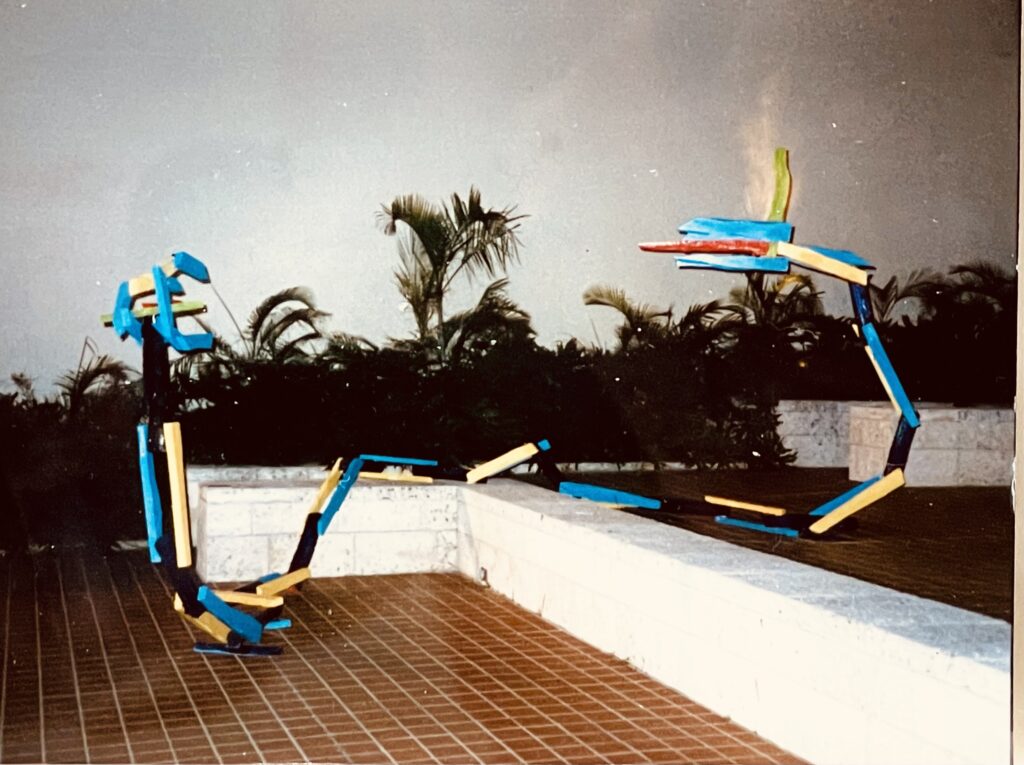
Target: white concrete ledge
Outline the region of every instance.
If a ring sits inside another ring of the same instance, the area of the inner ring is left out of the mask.
[[[1001,763],[1009,761],[1010,688],[1009,667],[1010,626],[1004,622],[747,549],[516,482],[498,480],[482,486],[357,485],[318,548],[313,567],[314,575],[460,570],[588,642],[625,659],[657,679],[815,763]],[[241,579],[241,561],[255,554],[264,570],[286,567],[317,481],[246,486],[230,482],[202,485],[194,519],[206,546],[197,555],[209,578]],[[217,569],[224,554],[235,563]],[[229,540],[246,538],[237,548]]]

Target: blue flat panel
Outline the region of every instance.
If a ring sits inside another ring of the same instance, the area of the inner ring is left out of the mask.
[[[735,255],[710,255],[694,254],[696,255],[676,256],[675,261],[678,268],[707,268],[715,270],[738,272],[765,272],[784,273],[789,271],[790,262],[787,258],[779,257],[766,257]]]
[[[546,439],[542,439],[536,443],[536,445],[540,451],[547,451],[551,449],[551,443]]]
[[[815,245],[804,245],[805,247],[828,257],[839,261],[846,264],[866,269],[874,269],[874,267],[870,262],[853,252],[844,250],[827,248]]]
[[[862,332],[866,343],[872,350],[876,361],[892,392],[901,412],[911,427],[916,428],[920,425],[920,420],[895,371],[889,359],[876,330],[872,324],[862,324]]]
[[[198,598],[199,602],[211,613],[235,632],[252,643],[258,643],[262,636],[263,626],[257,619],[243,612],[233,608],[218,597],[206,585],[199,587]]]
[[[132,314],[132,300],[127,282],[121,282],[116,295],[115,304],[112,314],[112,326],[122,340],[129,335],[141,344],[142,340],[142,323]]]
[[[799,530],[783,527],[775,527],[757,523],[742,520],[723,515],[718,515],[715,519],[717,523],[756,531],[766,533],[794,538],[799,536]]]
[[[875,476],[856,486],[844,493],[832,499],[816,508],[808,514],[812,516],[822,516],[826,515],[847,501],[860,493],[879,480],[882,476]]]
[[[338,485],[335,489],[317,522],[318,533],[321,537],[327,530],[333,517],[338,511],[348,494],[352,486],[357,481],[359,473],[364,463],[360,457],[350,461]]]
[[[276,572],[272,572],[260,577],[256,581],[260,583],[264,583],[280,577],[282,574]]]
[[[790,241],[793,229],[791,224],[781,221],[762,221],[716,218],[694,218],[679,226],[679,231],[686,239],[743,239],[763,241]]]
[[[559,486],[559,492],[578,498],[583,498],[595,501],[626,505],[655,510],[660,509],[661,502],[644,496],[593,485],[573,482],[561,482]]]
[[[172,254],[173,262],[176,269],[181,272],[200,282],[207,283],[211,280],[207,268],[203,262],[186,252],[182,251]]]
[[[140,423],[137,427],[137,437],[139,456],[140,473],[143,495],[145,520],[147,529],[147,539],[151,562],[156,563],[161,562],[161,558],[155,544],[162,534],[162,508],[156,480],[153,456],[149,451],[148,440],[148,425]]]
[[[358,458],[366,462],[372,462],[396,465],[438,466],[438,462],[434,460],[415,458],[397,457],[363,454]]]
[[[287,618],[279,618],[268,621],[264,626],[264,630],[276,630],[287,629],[292,626],[291,620]]]

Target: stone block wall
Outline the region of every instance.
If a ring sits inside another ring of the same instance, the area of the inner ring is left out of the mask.
[[[311,567],[312,576],[333,576],[451,570],[455,568],[457,487],[388,484],[357,484],[319,542]],[[199,500],[192,513],[193,539],[197,549],[196,570],[204,580],[215,582],[251,580],[270,572],[287,570],[320,482],[308,481],[267,481],[255,485],[245,481],[208,482],[198,485]]]
[[[777,432],[785,447],[796,452],[796,460],[793,464],[798,467],[846,467],[848,463],[849,437],[849,401],[781,400],[776,409],[781,418]]]
[[[1014,412],[1009,409],[977,407],[957,408],[947,405],[923,403],[917,405],[922,425],[916,432],[906,471],[907,486],[977,486],[1010,485],[1014,452]],[[851,480],[861,481],[882,473],[899,416],[889,403],[852,403],[850,409],[849,476]]]

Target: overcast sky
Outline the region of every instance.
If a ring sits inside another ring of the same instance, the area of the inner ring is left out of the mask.
[[[1,0],[0,21],[0,260],[5,270],[0,305],[0,377],[24,370],[44,389],[77,361],[83,338],[139,366],[139,352],[99,325],[98,316],[111,308],[117,284],[182,248],[205,261],[231,310],[244,317],[259,300],[284,286],[310,285],[335,328],[380,341],[413,332],[392,280],[397,243],[379,231],[374,213],[395,195],[416,192],[437,200],[477,184],[487,206],[515,205],[524,213],[522,263],[511,270],[511,294],[532,314],[540,341],[613,339],[611,311],[583,306],[580,293],[595,282],[619,286],[636,299],[684,310],[690,303],[724,295],[742,276],[673,270],[671,257],[639,253],[636,242],[674,238],[677,224],[694,215],[760,216],[767,204],[772,147],[789,146],[796,189],[790,213],[798,241],[854,249],[877,265],[881,278],[983,258],[1012,268],[1016,243],[1018,5],[1010,0],[763,0],[403,2],[152,2]],[[221,333],[233,335],[227,317],[214,305],[210,318]],[[841,290],[828,291],[828,308],[845,311]],[[215,301],[208,287],[187,285],[191,297]]]

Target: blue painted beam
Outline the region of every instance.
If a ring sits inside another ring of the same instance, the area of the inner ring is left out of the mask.
[[[559,492],[577,498],[582,498],[594,501],[625,505],[654,510],[660,509],[661,505],[660,501],[639,495],[589,484],[570,482],[561,482],[559,486]]]
[[[723,515],[718,515],[715,519],[716,522],[723,525],[733,526],[750,530],[793,538],[798,537],[800,532],[798,530],[782,526],[776,527],[738,519]]]
[[[380,455],[362,454],[358,459],[368,462],[380,463],[393,465],[432,466],[437,466],[438,462],[434,460],[415,458],[384,456]]]
[[[172,305],[169,281],[161,268],[157,266],[152,269],[158,308],[154,321],[154,326],[168,344],[176,350],[183,353],[199,350],[207,350],[213,346],[213,335],[208,333],[184,334],[177,328]]]
[[[205,585],[201,585],[198,592],[198,600],[206,609],[240,636],[253,643],[258,643],[262,637],[263,625],[255,618],[243,612],[233,608],[222,600]]]
[[[865,341],[871,349],[878,366],[890,389],[903,416],[911,427],[916,428],[920,425],[920,420],[890,361],[875,327],[871,323],[862,324],[862,333]]]
[[[337,513],[352,487],[358,479],[359,473],[364,463],[362,458],[355,458],[349,462],[342,477],[327,503],[317,523],[318,534],[322,536],[327,530],[333,517]]]
[[[809,515],[818,517],[826,515],[852,498],[856,496],[879,480],[882,476],[875,476],[861,483],[840,495],[830,500],[811,511]]]
[[[676,266],[681,269],[688,268],[704,268],[716,270],[735,272],[762,272],[785,273],[789,271],[790,261],[783,257],[766,257],[735,255],[709,255],[696,254],[675,257]]]
[[[680,225],[678,230],[686,239],[742,239],[775,242],[780,241],[789,242],[792,236],[793,226],[785,221],[763,221],[717,218],[694,218]]]
[[[172,255],[174,265],[176,270],[202,283],[208,283],[210,280],[208,269],[204,263],[187,252],[181,251]]]
[[[140,474],[143,494],[144,510],[147,532],[147,539],[151,563],[161,563],[161,557],[155,544],[162,534],[162,509],[159,492],[156,481],[153,454],[149,451],[148,440],[148,424],[139,424],[137,428]]]
[[[131,335],[141,346],[142,340],[142,324],[132,312],[132,300],[127,282],[121,282],[116,295],[114,308],[112,314],[112,326],[122,340]]]

